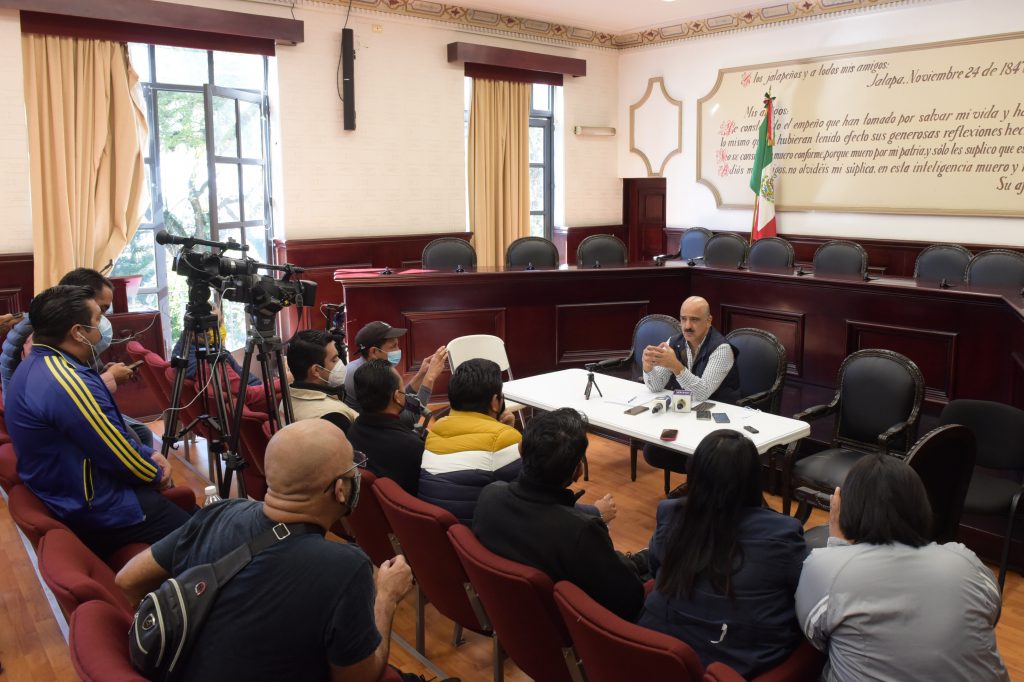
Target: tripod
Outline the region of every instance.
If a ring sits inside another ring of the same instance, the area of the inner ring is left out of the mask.
[[[587,371],[588,381],[584,394],[586,400],[590,400],[592,389],[596,389],[599,395],[603,398],[603,394],[596,382],[595,377],[595,367],[591,365],[584,366]]]
[[[275,433],[284,426],[293,422],[294,418],[282,355],[283,342],[276,332],[274,316],[262,314],[253,304],[249,303],[244,306],[251,323],[247,336],[238,396],[233,417],[232,430],[231,452],[237,453],[245,402],[244,398],[250,372],[250,366],[254,353],[260,366],[264,392],[268,408],[268,418],[271,434]],[[239,470],[246,465],[243,460],[240,466],[234,467],[228,466],[224,486],[226,490],[230,488],[232,472]],[[274,378],[278,379],[281,393],[280,397],[283,414],[277,409],[278,398],[274,383]],[[244,482],[239,474],[238,479],[239,491],[244,490]]]
[[[228,425],[232,412],[227,371],[223,359],[226,355],[219,333],[218,319],[209,302],[210,290],[207,283],[189,280],[189,300],[186,306],[180,352],[171,359],[175,375],[161,451],[166,459],[175,442],[203,425],[208,437],[211,472],[223,498],[229,495],[231,472],[242,469],[245,465],[237,450],[237,424],[234,438]],[[182,394],[190,357],[193,352],[196,360],[194,379],[196,398],[186,406],[182,406]],[[200,412],[179,432],[179,412],[197,401],[200,406],[193,411]],[[240,418],[246,383],[242,379],[236,412]],[[238,477],[238,491],[241,498],[246,496],[244,480]],[[220,461],[225,463],[227,476],[222,475]]]

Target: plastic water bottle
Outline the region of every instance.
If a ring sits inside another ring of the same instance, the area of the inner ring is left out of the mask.
[[[213,485],[210,485],[205,488],[204,494],[205,493],[204,507],[221,501],[221,498],[218,493],[217,487]]]

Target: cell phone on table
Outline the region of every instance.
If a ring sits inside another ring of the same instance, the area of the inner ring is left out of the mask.
[[[696,410],[696,416],[698,420],[711,420],[711,414],[710,410]]]
[[[693,406],[692,410],[699,411],[709,411],[716,406],[716,403],[707,401],[704,401],[697,405]]]
[[[130,364],[126,365],[127,369],[132,370],[134,370],[140,366],[144,363],[144,360],[139,360]]]
[[[749,425],[747,425],[742,428],[747,431],[753,434],[758,434],[759,430]]]
[[[665,441],[674,441],[678,434],[678,429],[666,429],[662,431],[660,436],[660,440]]]
[[[721,424],[730,423],[730,419],[726,413],[712,413],[712,416],[715,422]]]
[[[624,414],[634,416],[646,411],[650,408],[644,405],[638,405],[630,408],[624,411]]]

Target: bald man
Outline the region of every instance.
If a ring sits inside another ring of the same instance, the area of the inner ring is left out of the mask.
[[[411,570],[401,555],[381,565],[374,581],[372,564],[358,547],[327,540],[319,533],[290,536],[260,553],[228,583],[222,587],[200,637],[188,657],[181,678],[193,681],[254,680],[314,680],[375,681],[380,677],[388,660],[391,624],[397,604],[411,588]],[[325,420],[302,420],[285,427],[274,436],[266,448],[265,469],[268,488],[264,502],[229,499],[201,509],[187,524],[130,561],[117,575],[117,583],[134,604],[164,580],[199,564],[213,562],[279,523],[308,523],[326,531],[340,518],[350,513],[358,501],[361,462],[353,462],[353,450],[342,431]]]
[[[710,399],[733,403],[740,399],[740,382],[734,359],[739,351],[729,344],[725,337],[712,326],[712,318],[708,302],[703,297],[693,296],[683,302],[679,316],[682,333],[658,345],[645,348],[642,358],[645,384],[653,391],[683,389],[691,390],[694,404]]]

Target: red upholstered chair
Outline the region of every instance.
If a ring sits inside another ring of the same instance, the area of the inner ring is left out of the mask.
[[[267,486],[264,474],[264,460],[265,452],[269,439],[267,433],[269,429],[268,417],[265,413],[253,411],[243,405],[243,413],[239,436],[239,447],[240,453],[247,466],[242,469],[242,473],[245,483],[247,495],[253,499],[262,501],[266,495]],[[263,429],[266,424],[268,429]]]
[[[146,357],[152,353],[136,340],[132,340],[125,345],[125,349],[133,362],[144,361],[137,369],[147,389],[155,399],[157,404],[165,406],[169,404],[169,394],[164,385],[163,370],[155,371],[154,365],[166,364],[160,356],[152,352],[155,359],[152,364],[146,362]]]
[[[8,442],[0,445],[0,486],[5,492],[9,493],[13,487],[21,483],[20,477],[17,472],[17,457],[13,445]]]
[[[379,500],[374,492],[378,479],[371,471],[363,469],[361,473],[361,493],[359,503],[353,513],[347,519],[356,541],[367,554],[373,563],[378,566],[389,559],[395,556],[394,533],[389,523]]]
[[[105,602],[93,600],[82,605],[72,613],[69,625],[69,653],[76,672],[83,682],[148,682],[132,666],[129,656],[127,632],[132,621],[132,616]]]
[[[63,529],[53,529],[41,539],[37,548],[38,568],[44,580],[53,592],[65,615],[69,616],[81,605],[92,600],[103,601],[129,614],[134,612],[124,593],[115,585],[115,573],[79,540],[73,533]]]
[[[25,485],[16,485],[8,493],[8,506],[12,517],[17,525],[28,538],[33,547],[37,547],[40,539],[48,532],[55,529],[69,530],[66,525],[56,518],[45,504]]]
[[[448,529],[448,536],[490,619],[495,632],[499,633],[500,645],[526,674],[539,682],[578,682],[584,679],[567,631],[554,602],[552,580],[541,571],[501,557],[487,550],[466,526],[457,524]],[[625,679],[645,679],[640,677]]]
[[[568,581],[559,581],[554,588],[555,601],[568,630],[575,649],[583,664],[588,682],[618,682],[622,680],[674,680],[678,682],[700,682],[704,671],[701,661],[691,647],[674,637],[648,629],[622,619],[596,602],[578,587]]]
[[[417,621],[416,646],[419,653],[424,653],[423,620],[422,610],[426,599],[433,603],[437,610],[456,624],[455,643],[459,643],[462,627],[489,637],[492,632],[486,616],[477,603],[472,602],[466,587],[469,580],[446,535],[450,527],[459,525],[454,516],[447,511],[410,495],[391,479],[377,478],[373,488],[385,516],[398,539],[402,551],[412,568],[417,584]]]
[[[180,485],[161,491],[162,495],[185,511],[190,513],[196,508],[196,498],[195,494],[189,486]]]
[[[819,679],[820,674],[825,662],[825,655],[818,651],[808,641],[803,641],[791,655],[776,667],[754,678],[750,682],[813,682]],[[710,664],[706,670],[703,678],[704,682],[747,682],[745,678],[726,664],[716,662]]]
[[[109,555],[104,557],[104,561],[110,569],[116,573],[128,563],[133,558],[140,553],[148,549],[149,545],[145,543],[132,543],[123,546],[114,551]]]

